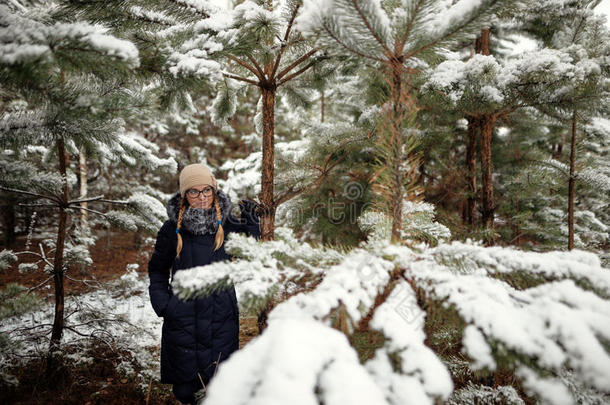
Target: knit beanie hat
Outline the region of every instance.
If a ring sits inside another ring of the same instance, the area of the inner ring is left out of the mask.
[[[196,163],[188,165],[182,169],[179,177],[180,191],[181,196],[184,197],[186,191],[195,186],[202,185],[211,185],[216,191],[217,187],[217,183],[215,178],[210,169],[205,165]]]

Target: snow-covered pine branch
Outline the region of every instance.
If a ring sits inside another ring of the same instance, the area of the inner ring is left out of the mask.
[[[97,153],[104,162],[111,163],[119,162],[132,167],[135,166],[145,167],[152,170],[165,170],[173,173],[177,171],[177,164],[174,158],[170,157],[164,158],[157,157],[160,147],[154,143],[149,141],[141,135],[133,131],[122,131],[117,135],[116,142],[108,144],[96,143]]]
[[[557,378],[541,379],[540,373],[545,371],[557,374],[567,367],[578,375],[579,384],[592,386],[603,392],[609,392],[610,356],[603,344],[610,334],[609,324],[610,308],[607,298],[610,291],[610,272],[600,267],[600,261],[595,255],[583,252],[528,253],[506,248],[489,248],[461,245],[453,243],[448,257],[448,246],[442,245],[430,252],[431,262],[424,260],[414,262],[405,274],[414,278],[418,287],[435,299],[453,306],[468,325],[464,343],[469,356],[480,366],[494,369],[499,362],[506,364],[506,358],[512,358],[510,363],[528,390],[549,403],[574,403],[568,391]],[[541,280],[539,285],[525,289],[512,286],[510,279],[521,275],[546,276],[550,281]],[[477,266],[462,265],[475,262]],[[438,260],[445,264],[438,266]]]
[[[121,61],[129,67],[135,67],[139,65],[138,49],[130,42],[108,35],[106,28],[81,22],[73,23],[67,23],[59,22],[48,25],[15,13],[4,5],[0,5],[0,35],[4,38],[0,48],[0,64],[10,66],[17,66],[21,64],[44,60],[58,62],[57,55],[77,49],[81,52],[93,52],[103,56]]]
[[[481,0],[476,1],[462,0],[454,3],[426,0],[395,2],[389,2],[377,0],[309,0],[304,2],[303,11],[297,18],[297,28],[303,32],[316,35],[316,39],[324,46],[342,53],[352,54],[373,61],[390,63],[392,58],[398,58],[409,68],[426,66],[424,54],[429,54],[448,47],[468,37],[473,37],[482,27],[490,24],[495,14],[513,5],[515,1]]]
[[[0,269],[3,270],[11,266],[12,264],[18,260],[17,256],[11,251],[6,249],[3,249],[0,253]]]
[[[379,404],[424,404],[452,398],[453,384],[450,377],[453,360],[436,351],[436,345],[424,345],[424,340],[440,339],[425,333],[446,333],[442,330],[426,328],[429,323],[456,316],[462,326],[451,332],[470,360],[470,368],[481,373],[492,373],[499,368],[515,373],[529,394],[551,404],[575,403],[566,379],[551,377],[569,370],[571,385],[590,386],[602,393],[610,393],[610,355],[604,345],[610,336],[610,275],[595,255],[581,251],[536,253],[501,247],[487,248],[467,243],[440,244],[435,248],[420,246],[415,249],[387,243],[370,244],[329,261],[310,260],[326,256],[329,252],[285,240],[262,243],[240,236],[226,243],[241,259],[184,271],[176,275],[173,288],[184,298],[205,294],[224,285],[227,279],[235,284],[245,305],[273,291],[290,290],[294,293],[269,313],[268,326],[262,334],[221,366],[205,402],[210,404],[241,403],[279,404],[296,397],[304,404],[374,403]],[[358,361],[357,346],[351,338],[364,329],[383,333],[384,339],[371,358]],[[291,290],[297,274],[317,276],[308,289]],[[521,287],[524,276],[536,281],[533,287]],[[346,394],[345,381],[358,381]]]
[[[299,291],[309,289],[319,282],[322,270],[332,264],[340,261],[341,253],[331,249],[315,249],[308,245],[299,242],[288,228],[277,228],[277,240],[264,243],[243,235],[234,234],[226,241],[225,249],[231,254],[242,259],[234,262],[219,262],[187,272],[176,273],[174,284],[179,296],[186,299],[196,296],[205,295],[230,283],[237,285],[240,293],[240,306],[247,312],[255,311],[265,302],[276,295],[280,297],[284,294],[293,294]],[[291,252],[290,256],[285,252]]]

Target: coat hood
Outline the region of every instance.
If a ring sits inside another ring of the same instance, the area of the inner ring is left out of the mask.
[[[186,230],[196,235],[215,234],[218,229],[217,217],[215,208],[203,209],[189,207],[185,209],[182,218],[181,229]],[[231,212],[232,203],[226,193],[218,188],[217,195],[217,199],[220,205],[223,227]],[[167,213],[170,220],[177,224],[180,207],[181,194],[178,192],[171,197],[167,205]]]

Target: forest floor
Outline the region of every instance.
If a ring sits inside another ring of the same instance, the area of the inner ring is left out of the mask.
[[[65,283],[66,305],[66,324],[72,328],[65,330],[62,340],[62,360],[58,372],[51,377],[45,376],[46,354],[52,321],[54,299],[52,282],[47,282],[33,292],[41,298],[41,305],[36,309],[23,315],[0,319],[0,345],[4,352],[0,357],[0,404],[180,404],[174,399],[170,385],[159,383],[159,361],[161,322],[152,309],[148,296],[147,264],[155,238],[144,240],[134,233],[113,232],[100,237],[90,251],[93,264],[87,271],[69,269]],[[17,283],[27,288],[38,286],[50,277],[41,270],[21,273],[16,265],[0,273],[0,290],[10,283]],[[259,333],[255,317],[241,317],[240,322],[240,348]],[[26,240],[19,239],[13,251],[23,250]],[[25,262],[30,261],[23,256],[19,259]]]

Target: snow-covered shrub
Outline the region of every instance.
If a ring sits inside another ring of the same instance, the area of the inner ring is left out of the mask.
[[[17,261],[17,257],[12,251],[4,249],[4,250],[0,251],[0,270],[3,270],[11,266],[11,264]]]
[[[448,402],[449,405],[467,405],[476,404],[499,405],[525,405],[525,403],[519,396],[515,389],[510,386],[501,386],[494,388],[469,382],[466,386],[454,392]]]
[[[19,273],[26,273],[33,272],[37,270],[38,270],[38,264],[36,263],[19,263],[18,268]]]
[[[403,221],[401,233],[402,237],[408,240],[424,241],[432,244],[436,244],[440,241],[447,240],[451,237],[451,233],[447,227],[435,221],[434,222],[435,210],[434,205],[423,202],[417,202],[405,201],[403,204],[403,211],[402,215]]]
[[[425,202],[414,202],[404,200],[402,207],[402,228],[400,231],[402,238],[406,241],[411,241],[426,242],[434,245],[441,241],[449,239],[451,234],[448,228],[434,220],[435,210],[433,205]],[[368,233],[369,244],[377,241],[386,241],[390,239],[391,235],[392,222],[390,217],[379,211],[371,210],[366,210],[358,219],[358,224],[361,230]]]
[[[382,241],[389,240],[391,233],[391,226],[392,228],[391,218],[379,211],[371,210],[366,210],[357,220],[359,228],[368,234],[369,241]]]
[[[129,271],[118,280],[107,283],[95,283],[93,291],[80,295],[71,295],[65,298],[65,306],[67,313],[72,314],[66,320],[63,345],[67,348],[64,352],[66,363],[70,365],[86,364],[100,357],[92,357],[92,353],[99,355],[99,345],[115,354],[116,367],[121,374],[134,379],[139,382],[143,392],[147,391],[150,378],[159,378],[158,346],[160,339],[162,319],[158,317],[151,308],[148,293],[148,278],[144,275],[139,275],[134,271]],[[6,372],[9,367],[44,354],[48,348],[48,330],[45,326],[54,320],[54,303],[45,301],[32,293],[27,293],[24,287],[10,283],[6,288],[0,289],[0,385],[15,380]]]
[[[262,243],[245,237],[227,241],[240,260],[200,267],[177,273],[173,288],[184,298],[205,294],[229,278],[240,292],[243,308],[264,297],[272,290],[288,290],[299,277],[315,276],[315,281],[278,304],[268,315],[268,326],[263,333],[221,365],[206,399],[206,404],[247,403],[284,404],[292,398],[300,398],[304,404],[431,404],[444,401],[457,404],[484,401],[520,404],[526,395],[551,404],[575,403],[578,393],[588,390],[604,395],[610,394],[610,356],[606,343],[610,338],[610,272],[602,267],[596,255],[582,251],[538,253],[499,247],[488,248],[468,243],[440,244],[433,248],[418,244],[417,248],[377,242],[375,250],[357,248],[326,261],[327,251],[296,242],[280,229],[280,240]],[[352,338],[360,333],[375,333],[383,336],[370,355],[362,357]],[[487,386],[496,374],[513,376],[507,386],[495,389]],[[567,369],[571,380],[559,378]]]

